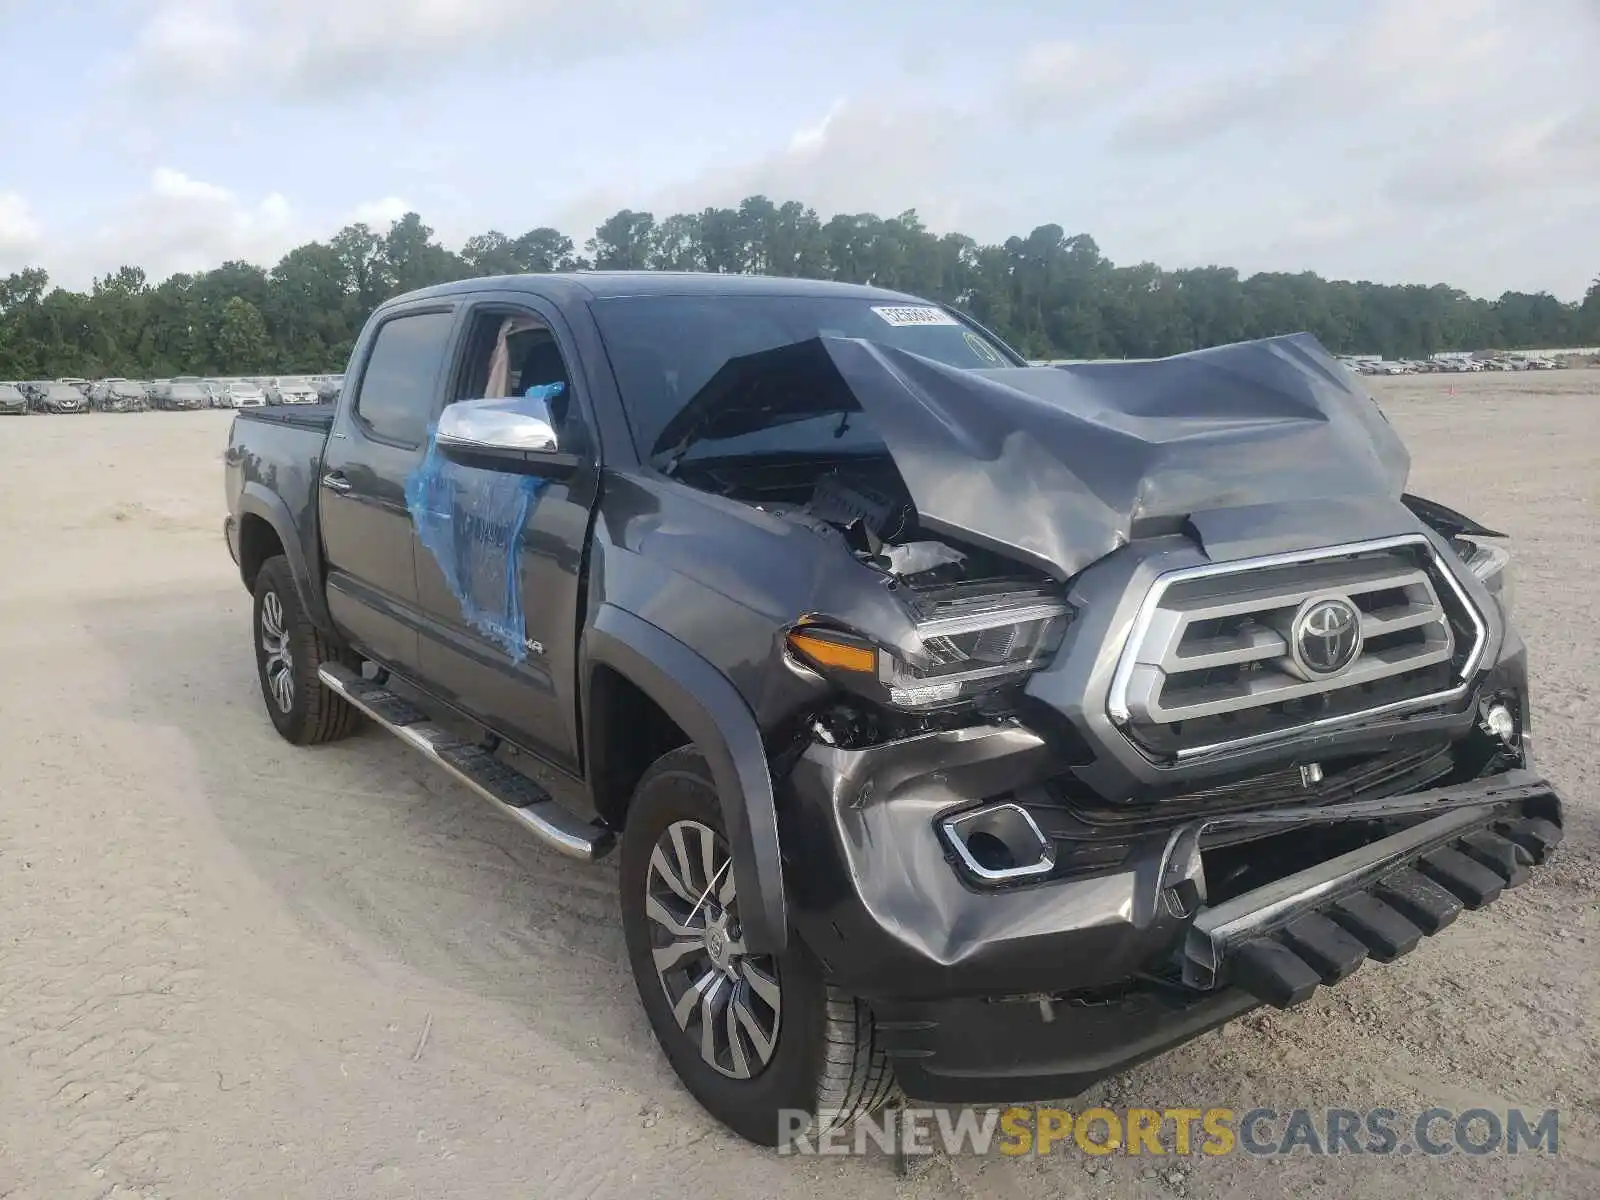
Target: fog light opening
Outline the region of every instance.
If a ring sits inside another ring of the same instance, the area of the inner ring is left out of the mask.
[[[995,835],[985,830],[979,829],[970,833],[966,840],[967,849],[975,861],[987,871],[1002,871],[1014,868],[1017,864],[1010,848]]]
[[[939,826],[966,874],[978,884],[992,886],[1047,874],[1054,867],[1054,846],[1044,836],[1027,810],[1016,803],[1008,802],[988,806],[942,820]]]
[[[1486,705],[1482,713],[1482,728],[1507,746],[1516,746],[1518,739],[1518,723],[1515,715],[1506,704],[1497,701]]]

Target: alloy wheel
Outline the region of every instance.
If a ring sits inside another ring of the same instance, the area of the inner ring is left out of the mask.
[[[266,683],[280,710],[287,715],[292,711],[294,700],[294,685],[293,662],[289,635],[286,630],[282,603],[276,591],[268,591],[262,596],[260,624],[261,645],[264,654],[262,668]]]
[[[650,857],[645,897],[654,966],[677,1025],[699,1048],[702,1059],[721,1074],[734,1079],[751,1079],[769,1063],[777,1046],[781,1017],[781,993],[777,968],[771,956],[752,956],[745,950],[738,918],[730,851],[721,835],[698,820],[673,822],[659,837]]]

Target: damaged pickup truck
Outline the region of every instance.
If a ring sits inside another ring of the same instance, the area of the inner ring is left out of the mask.
[[[1373,960],[1387,963],[1527,878],[1562,838],[1561,799],[1531,765],[1526,649],[1512,627],[1508,562],[1491,529],[1406,491],[1407,452],[1358,381],[1308,336],[1274,338],[1146,362],[1034,369],[980,325],[939,305],[879,289],[793,280],[637,273],[586,273],[462,281],[389,301],[365,327],[337,405],[238,413],[226,457],[227,542],[254,600],[252,636],[267,713],[290,743],[328,742],[369,717],[559,852],[589,860],[619,848],[622,928],[640,999],[666,1057],[704,1107],[740,1134],[767,1145],[796,1132],[779,1110],[810,1111],[815,1129],[854,1119],[894,1093],[940,1103],[1062,1097],[1264,1004],[1288,1008]]]

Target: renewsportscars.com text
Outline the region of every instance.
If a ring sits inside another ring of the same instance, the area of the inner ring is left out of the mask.
[[[1388,1108],[1276,1109],[1093,1107],[1076,1112],[1058,1107],[1036,1106],[999,1109],[900,1108],[887,1110],[814,1138],[800,1136],[811,1120],[802,1109],[780,1112],[780,1154],[863,1155],[871,1152],[1018,1156],[1063,1154],[1106,1155],[1326,1155],[1477,1156],[1528,1153],[1554,1155],[1559,1152],[1559,1110],[1428,1109],[1412,1114]]]

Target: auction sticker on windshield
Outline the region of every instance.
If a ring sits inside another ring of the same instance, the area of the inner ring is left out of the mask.
[[[940,325],[945,326],[956,326],[960,323],[944,310],[933,306],[873,306],[872,311],[891,326],[899,327]]]

